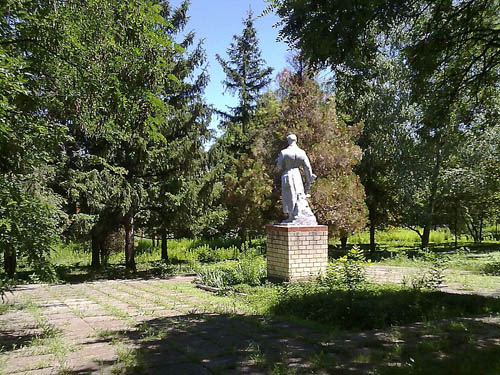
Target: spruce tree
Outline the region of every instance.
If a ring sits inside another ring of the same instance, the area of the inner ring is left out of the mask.
[[[250,230],[261,230],[264,220],[263,213],[270,205],[269,197],[271,190],[268,176],[265,172],[263,166],[253,155],[257,135],[263,125],[262,116],[258,115],[258,104],[262,91],[271,81],[272,68],[266,67],[260,51],[252,13],[251,10],[243,21],[243,27],[242,35],[233,35],[233,41],[227,50],[228,61],[216,55],[226,74],[226,78],[223,83],[227,91],[238,95],[239,101],[238,105],[230,109],[230,113],[221,113],[224,119],[222,125],[225,132],[215,145],[223,157],[220,167],[224,189],[223,194],[223,204],[227,210],[228,220],[226,230],[236,230],[243,241],[247,239]]]
[[[26,25],[32,23],[38,15],[31,7],[35,7],[31,2],[20,0],[8,0],[0,3],[0,258],[3,254],[5,275],[10,278],[15,277],[17,262],[22,259],[30,263],[37,274],[43,279],[49,279],[54,276],[49,266],[48,257],[53,245],[64,228],[67,218],[63,211],[64,199],[51,188],[55,172],[54,166],[61,156],[57,146],[64,136],[63,130],[57,123],[45,120],[39,111],[33,110],[33,104],[40,94],[31,84],[33,77],[29,61],[30,55],[27,45],[36,39],[36,33],[22,32]],[[38,8],[48,5],[42,1],[37,3]],[[4,284],[0,281],[0,296]]]
[[[225,89],[233,94],[237,94],[239,99],[239,105],[231,109],[231,113],[224,115],[229,119],[232,124],[240,126],[243,135],[247,134],[247,129],[261,92],[271,81],[272,68],[265,66],[265,62],[261,57],[261,52],[258,46],[257,32],[254,26],[253,14],[250,10],[243,22],[244,28],[241,35],[233,35],[233,41],[227,50],[228,60],[224,60],[220,55],[216,56],[226,75],[226,79],[223,82]]]
[[[43,2],[35,3],[29,13],[38,15],[21,24],[21,39],[36,40],[37,43],[26,42],[26,54],[31,75],[28,85],[37,95],[29,110],[39,115],[40,121],[57,124],[65,129],[65,137],[60,143],[64,163],[59,165],[57,189],[68,196],[68,209],[72,211],[72,224],[91,234],[93,251],[93,265],[97,267],[101,263],[99,258],[107,235],[119,227],[125,227],[125,258],[127,268],[135,270],[134,231],[136,225],[145,225],[150,216],[148,212],[151,192],[159,183],[184,178],[178,172],[190,168],[188,159],[198,154],[206,134],[206,107],[200,99],[199,88],[204,85],[205,77],[196,80],[192,73],[202,59],[203,51],[197,47],[191,55],[186,52],[194,38],[190,32],[181,43],[176,42],[187,21],[188,1],[183,2],[180,7],[173,9],[168,1],[156,0],[146,2],[136,0],[126,3],[116,0],[108,0],[90,3],[72,0],[55,5]],[[163,193],[176,195],[179,191],[167,189]]]

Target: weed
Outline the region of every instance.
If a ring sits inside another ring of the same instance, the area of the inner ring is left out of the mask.
[[[261,350],[259,345],[255,342],[251,342],[246,349],[246,350],[249,354],[248,358],[256,365],[263,367],[265,367],[267,362],[267,359],[265,355]]]
[[[122,374],[126,374],[130,373],[137,374],[145,371],[146,367],[145,361],[142,352],[138,350],[119,342],[113,341],[112,344],[116,345],[117,356],[117,360],[115,364],[111,370],[111,374],[117,375]]]
[[[118,332],[114,330],[104,329],[98,329],[100,330],[96,330],[94,337],[102,339],[111,339],[116,338],[120,335],[119,334]]]
[[[0,315],[4,314],[13,309],[14,307],[13,305],[5,303],[6,304],[0,304]]]
[[[420,269],[418,275],[414,275],[409,277],[404,277],[402,282],[403,286],[410,286],[414,289],[418,290],[423,289],[438,289],[444,281],[444,272],[449,258],[437,254],[426,249],[419,251],[419,256],[430,266],[426,269]]]
[[[322,369],[326,369],[333,368],[335,365],[332,358],[327,354],[323,351],[318,351],[309,356],[308,360],[313,364],[315,368]]]
[[[1,348],[0,350],[0,375],[5,375],[5,374],[4,370],[7,364],[7,358],[1,356],[2,352]]]
[[[353,359],[353,362],[358,363],[369,363],[372,361],[372,357],[370,353],[366,353],[362,352],[355,355]]]
[[[138,329],[141,334],[142,339],[147,341],[150,340],[159,340],[163,339],[167,337],[167,332],[166,330],[151,326],[145,322],[144,322],[139,325]]]
[[[275,363],[271,369],[270,374],[271,375],[294,375],[298,372],[295,368],[291,368],[289,367],[284,363],[278,362],[280,363]]]

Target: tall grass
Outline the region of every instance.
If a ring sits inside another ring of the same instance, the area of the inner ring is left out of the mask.
[[[73,266],[77,265],[86,266],[90,265],[91,261],[91,252],[89,248],[85,245],[81,243],[71,242],[67,243],[59,242],[52,251],[50,255],[50,261],[52,264],[68,266]]]
[[[384,231],[376,231],[375,238],[377,243],[388,245],[412,246],[421,242],[419,235],[414,231],[404,228],[391,228]],[[430,243],[439,244],[453,242],[455,241],[454,234],[447,228],[441,228],[430,233]],[[363,231],[349,237],[349,243],[358,244],[366,244],[370,242],[369,237],[369,231]],[[471,241],[471,237],[466,235],[460,235],[458,239],[459,242],[464,242]]]
[[[236,239],[229,239],[217,238],[205,240],[184,238],[168,240],[167,246],[169,260],[174,263],[189,262],[214,262],[235,259],[241,255],[240,245],[240,241]],[[52,264],[63,266],[89,266],[91,262],[91,250],[88,245],[72,242],[66,243],[60,242],[51,253],[50,260]],[[153,247],[151,239],[141,239],[136,242],[136,261],[138,264],[155,262],[161,259],[161,246]],[[108,263],[112,265],[124,263],[124,253],[122,251],[110,253]],[[252,243],[254,251],[261,252],[265,242],[261,239]]]

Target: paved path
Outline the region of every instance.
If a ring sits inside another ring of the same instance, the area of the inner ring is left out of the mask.
[[[372,265],[367,267],[366,267],[368,279],[373,282],[382,283],[394,283],[401,284],[406,279],[407,281],[413,278],[421,277],[424,271],[420,268],[404,267],[380,265]],[[472,290],[459,283],[451,283],[446,281],[439,289],[444,292],[458,294],[480,295],[488,297],[500,297],[500,282],[496,289],[478,289]],[[444,273],[445,280],[448,275],[454,274],[467,275],[471,275],[471,272],[466,271],[446,269]]]
[[[14,309],[0,315],[0,375],[109,374],[149,375],[204,374],[371,374],[375,368],[366,360],[375,352],[384,359],[385,348],[403,344],[400,337],[412,337],[423,329],[418,324],[398,329],[398,337],[389,330],[365,332],[340,336],[286,321],[242,314],[234,305],[220,303],[209,295],[190,286],[191,277],[178,277],[167,280],[144,280],[106,281],[69,285],[37,285],[19,286],[8,298]],[[477,320],[484,331],[480,339],[488,345],[500,345],[500,318],[486,318]],[[423,332],[417,340],[430,340]],[[394,270],[386,270],[385,274],[394,277]]]
[[[269,368],[269,361],[296,369],[296,373],[309,373],[306,353],[320,348],[319,344],[311,343],[318,333],[288,322],[241,315],[234,307],[217,305],[186,292],[186,284],[192,292],[189,282],[193,278],[186,277],[167,280],[104,281],[74,285],[32,285],[19,287],[8,297],[10,302],[22,307],[0,315],[0,346],[4,348],[0,355],[0,373],[21,375],[70,374],[170,374],[253,374],[268,373],[263,368]]]

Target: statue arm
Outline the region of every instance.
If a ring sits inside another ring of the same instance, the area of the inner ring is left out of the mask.
[[[304,155],[304,169],[306,184],[305,189],[305,193],[307,194],[312,184],[315,180],[317,176],[313,174],[311,165],[307,155]]]
[[[284,160],[283,156],[283,152],[280,152],[278,157],[276,165],[279,170],[282,171],[283,169],[283,164]]]

